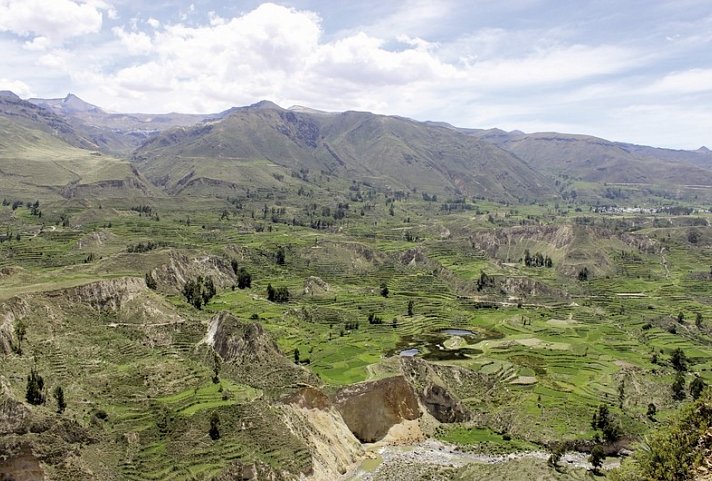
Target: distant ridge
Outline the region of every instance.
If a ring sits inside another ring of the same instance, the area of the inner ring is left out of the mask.
[[[556,180],[666,186],[712,186],[712,152],[705,145],[696,150],[666,149],[611,141],[586,135],[551,132],[527,133],[516,130],[461,128],[445,122],[420,122],[404,117],[353,111],[327,112],[298,105],[286,109],[269,100],[262,100],[247,106],[237,106],[218,113],[206,115],[176,114],[133,114],[111,113],[72,94],[56,99],[32,98],[28,103],[6,90],[0,94],[0,104],[19,119],[36,116],[44,122],[46,131],[76,146],[134,159],[151,179],[169,191],[184,190],[191,184],[203,182],[221,184],[226,177],[233,186],[245,181],[238,174],[225,169],[223,158],[265,160],[288,169],[311,169],[366,182],[376,182],[395,188],[479,196],[497,199],[534,199],[556,195]],[[170,179],[178,171],[192,175],[179,186]],[[202,160],[202,165],[196,166],[183,159],[189,157]],[[212,172],[199,179],[201,170]]]

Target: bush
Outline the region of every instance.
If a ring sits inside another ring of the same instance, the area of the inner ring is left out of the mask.
[[[704,458],[704,453],[709,447],[708,443],[702,442],[703,436],[712,421],[712,398],[710,390],[705,390],[695,403],[685,406],[679,415],[672,422],[661,427],[655,432],[644,440],[630,459],[623,463],[622,467],[610,474],[613,481],[637,481],[643,479],[653,481],[684,481],[693,478],[696,468]]]

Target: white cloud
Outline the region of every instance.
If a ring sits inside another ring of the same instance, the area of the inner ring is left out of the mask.
[[[35,51],[42,51],[47,50],[50,46],[50,39],[46,37],[42,36],[37,36],[30,41],[26,41],[23,45],[25,49]]]
[[[59,42],[69,38],[100,31],[102,24],[102,9],[108,8],[108,4],[101,2],[80,3],[69,0],[0,0],[0,31],[10,32],[22,36],[41,36]]]
[[[43,67],[61,71],[65,71],[69,70],[69,65],[71,54],[66,51],[57,49],[44,54],[38,59],[37,63]]]
[[[126,32],[122,27],[114,27],[112,31],[116,37],[118,37],[121,42],[126,48],[128,53],[135,55],[150,53],[153,49],[151,37],[143,32]]]
[[[712,111],[704,105],[688,105],[676,103],[665,104],[661,103],[650,103],[646,104],[635,104],[617,109],[611,113],[611,125],[607,126],[609,138],[616,140],[674,148],[696,149],[706,143],[708,147],[712,147],[710,135],[710,126],[712,126]],[[650,141],[651,132],[655,132],[655,142]]]
[[[471,58],[466,62],[452,58],[450,47],[400,33],[387,38],[357,31],[334,39],[326,39],[317,13],[267,3],[238,17],[224,18],[211,14],[206,25],[163,24],[149,33],[138,30],[138,22],[129,25],[131,30],[115,27],[112,31],[127,53],[145,55],[145,59],[114,71],[95,71],[88,86],[85,69],[75,68],[87,89],[94,87],[117,97],[114,108],[124,109],[193,110],[198,103],[205,110],[213,111],[266,98],[288,105],[300,103],[328,109],[367,109],[416,116],[452,101],[453,96],[464,95],[472,102],[485,92],[499,92],[541,85],[559,85],[621,71],[631,66],[636,53],[619,47],[578,45],[560,46],[552,43],[507,57]],[[504,30],[489,30],[471,37],[476,45],[512,42]],[[443,7],[433,10],[423,2],[415,2],[419,9],[411,18],[414,22],[442,14]]]
[[[648,90],[651,93],[694,93],[712,91],[712,69],[705,69],[698,68],[685,71],[671,73],[665,76],[651,85]]]
[[[16,2],[0,1],[0,28],[29,38],[6,37],[12,46],[0,67],[0,77],[21,79],[36,88],[66,89],[114,111],[183,112],[213,112],[267,98],[285,106],[300,104],[326,110],[364,110],[409,116],[418,119],[444,120],[465,127],[497,127],[528,130],[565,130],[639,141],[647,134],[653,142],[677,136],[681,145],[690,146],[688,132],[701,136],[712,127],[701,100],[712,88],[712,68],[697,55],[688,54],[695,69],[682,68],[685,49],[698,48],[703,40],[667,42],[660,36],[664,46],[648,47],[644,43],[588,40],[581,36],[572,39],[564,27],[549,29],[532,24],[531,29],[513,29],[502,26],[466,29],[446,38],[432,32],[441,32],[468,2],[449,0],[439,3],[416,0],[397,5],[375,2],[370,25],[326,33],[318,13],[267,3],[232,18],[222,9],[212,13],[185,6],[174,13],[174,19],[190,12],[190,23],[141,16],[137,11],[121,10],[124,25],[98,35],[57,46],[57,39],[98,28],[88,20],[75,28],[36,25],[28,20],[10,22],[1,13],[12,5],[18,20]],[[111,5],[101,0],[52,0],[57,3],[92,10],[98,15],[110,15]],[[663,70],[658,67],[674,57],[678,70],[651,81],[649,73]],[[681,114],[690,107],[702,127],[696,128]],[[668,110],[627,109],[629,105],[665,105]],[[681,122],[679,129],[662,120],[666,111]],[[54,23],[63,26],[67,18],[57,15]],[[517,5],[536,3],[541,0],[517,0]],[[481,0],[477,8],[495,8]],[[669,137],[658,133],[670,129]]]
[[[0,90],[8,90],[23,98],[32,97],[34,94],[32,90],[25,82],[18,80],[11,80],[4,78],[0,78]]]

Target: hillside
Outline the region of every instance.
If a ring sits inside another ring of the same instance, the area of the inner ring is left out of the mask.
[[[223,119],[193,127],[168,130],[145,144],[133,154],[138,166],[147,177],[173,193],[185,191],[187,178],[238,184],[242,176],[241,170],[224,168],[237,162],[261,161],[297,172],[323,173],[353,181],[362,181],[405,191],[416,189],[422,192],[460,194],[502,199],[530,199],[553,194],[547,180],[515,156],[497,147],[446,128],[435,127],[402,118],[359,112],[328,114],[304,110],[288,111],[266,101],[250,107],[234,109]]]
[[[695,151],[673,150],[613,142],[591,136],[554,133],[537,133],[527,134],[516,131],[508,133],[497,129],[489,130],[464,130],[470,135],[499,146],[524,160],[541,173],[560,176],[565,175],[572,178],[588,182],[605,183],[646,184],[701,185],[712,186],[712,173],[709,169],[712,164],[712,156],[705,148]],[[675,165],[675,169],[670,168],[671,163]]]
[[[702,198],[673,199],[664,191],[637,191],[649,209],[622,197],[619,209],[601,209],[597,199],[558,196],[553,188],[587,183],[536,172],[530,164],[497,146],[527,135],[500,131],[462,131],[449,126],[360,112],[326,113],[303,108],[283,109],[269,102],[228,110],[197,126],[168,129],[145,143],[131,161],[70,145],[47,127],[47,118],[77,130],[49,110],[11,99],[25,115],[0,115],[0,192],[9,201],[0,206],[0,477],[68,480],[226,480],[335,481],[590,479],[588,455],[595,447],[617,457],[670,418],[712,380],[710,257],[712,242],[711,214]],[[91,112],[95,108],[69,97],[65,108]],[[609,477],[618,460],[609,459],[601,470]],[[546,462],[553,451],[563,453],[559,464]],[[571,140],[589,151],[586,137]],[[591,180],[591,190],[609,187]]]
[[[0,116],[17,125],[44,132],[59,138],[71,145],[79,148],[97,150],[98,146],[91,140],[79,132],[62,118],[51,111],[23,100],[13,93],[8,91],[1,91],[0,96]]]
[[[146,141],[163,130],[177,126],[191,126],[209,117],[202,115],[173,113],[169,114],[152,114],[112,113],[89,103],[72,94],[68,94],[65,98],[53,99],[32,98],[27,101],[51,112],[64,120],[75,128],[82,131],[98,146],[105,152],[126,155]]]
[[[23,200],[82,197],[121,197],[125,198],[155,196],[161,196],[149,183],[145,181],[135,168],[125,161],[93,151],[77,148],[45,130],[44,117],[37,121],[30,117],[18,122],[16,117],[0,114],[0,191],[5,198],[19,198]]]

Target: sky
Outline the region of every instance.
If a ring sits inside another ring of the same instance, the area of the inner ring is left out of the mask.
[[[277,2],[200,0],[0,0],[0,90],[11,90],[22,97],[60,98],[70,92],[109,111],[155,113],[175,112],[211,113],[268,99],[284,107],[299,105],[330,111],[361,110],[450,123],[459,127],[589,134],[613,140],[673,148],[696,149],[704,145],[712,147],[712,0],[365,0],[290,0]]]

